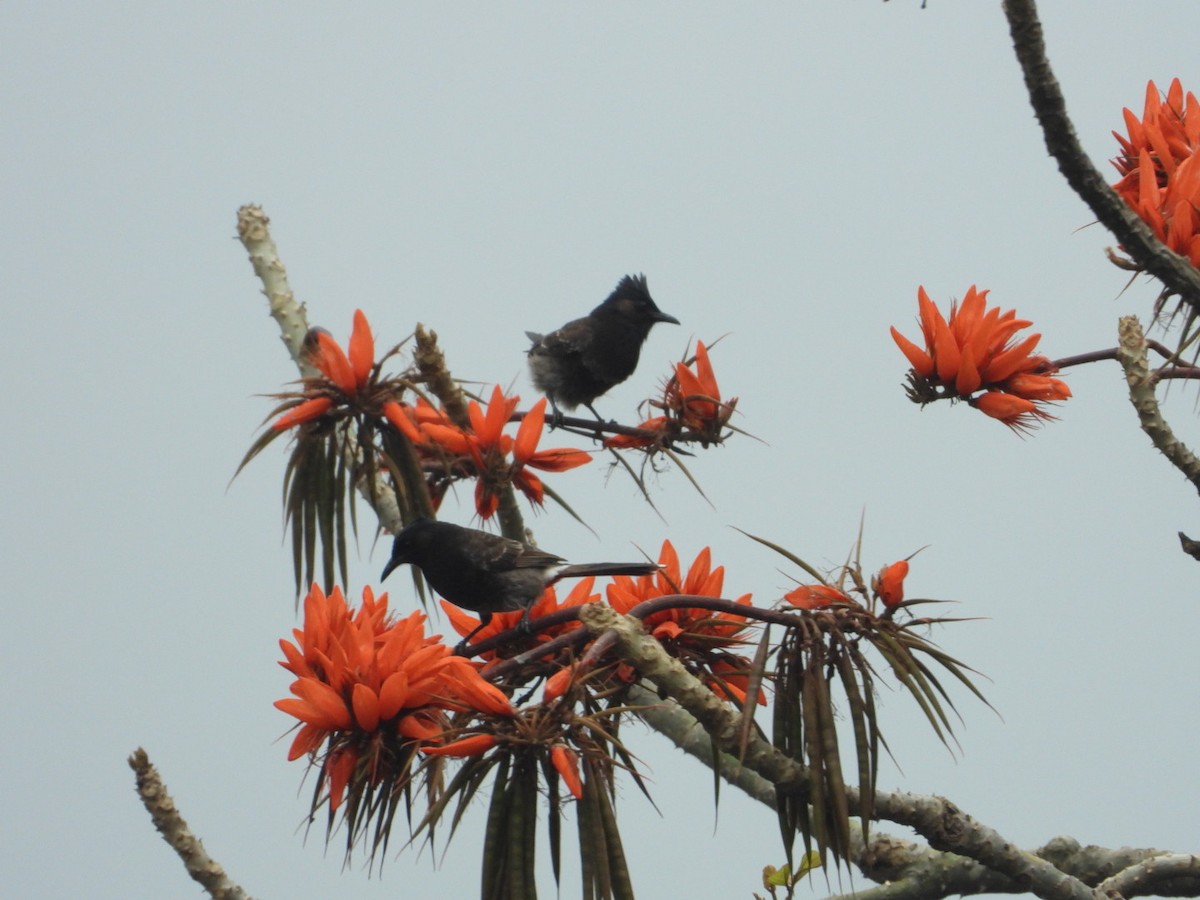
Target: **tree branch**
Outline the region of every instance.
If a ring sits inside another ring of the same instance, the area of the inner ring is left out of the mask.
[[[724,780],[757,801],[772,809],[776,807],[775,785],[751,769],[741,764],[735,756],[715,750],[712,739],[699,722],[670,698],[664,700],[640,685],[632,684],[627,697],[628,706],[635,707],[636,714],[650,727],[670,740],[681,750],[709,768],[717,771]]]
[[[129,764],[136,774],[137,791],[157,829],[183,862],[189,874],[215,900],[250,900],[249,895],[239,886],[230,880],[221,866],[207,854],[201,841],[192,833],[176,807],[144,749],[138,747],[128,759]]]
[[[1172,429],[1163,417],[1154,392],[1155,380],[1149,369],[1147,344],[1137,316],[1126,316],[1119,320],[1118,338],[1119,342],[1117,357],[1125,373],[1130,400],[1137,413],[1141,427],[1158,450],[1200,491],[1200,461],[1174,434]]]
[[[1128,867],[1097,885],[1097,892],[1112,896],[1132,897],[1149,895],[1164,896],[1195,896],[1200,889],[1200,856],[1180,854],[1163,854],[1151,856],[1136,864]]]
[[[263,292],[268,300],[270,312],[280,328],[283,341],[303,377],[312,377],[320,373],[303,361],[303,344],[309,328],[304,304],[297,302],[290,286],[286,270],[268,228],[270,220],[259,206],[245,205],[237,211],[237,236],[247,251],[255,273],[263,285]]]
[[[286,270],[268,228],[270,220],[259,206],[245,205],[238,210],[237,219],[238,237],[247,251],[254,271],[262,283],[272,316],[280,327],[282,339],[303,378],[320,374],[303,360],[303,340],[310,329],[304,304],[297,302],[289,284]],[[365,479],[360,479],[357,486],[360,494],[374,510],[381,524],[393,532],[399,529],[401,519],[396,494],[380,473],[368,473],[374,484],[368,484]],[[352,471],[358,466],[357,432],[350,428],[343,443],[346,461]]]
[[[1065,100],[1047,58],[1041,25],[1034,0],[1005,0],[1003,7],[1008,20],[1015,51],[1022,70],[1031,103],[1042,129],[1047,149],[1071,187],[1118,240],[1122,248],[1141,268],[1161,280],[1169,293],[1177,294],[1195,310],[1200,311],[1200,272],[1187,260],[1171,251],[1158,240],[1150,229],[1113,190],[1085,154],[1066,111]]]
[[[654,639],[645,633],[640,619],[621,615],[605,604],[595,603],[580,608],[580,618],[593,634],[614,633],[616,652],[696,718],[723,752],[742,758],[744,765],[802,800],[808,795],[805,768],[751,732],[743,752],[739,715],[693,676]],[[982,825],[943,798],[880,792],[875,797],[875,816],[914,828],[933,848],[965,856],[1012,880],[1021,889],[1048,900],[1096,900],[1088,886],[1048,863],[1016,847],[991,828]],[[846,788],[852,814],[858,810],[858,790]]]

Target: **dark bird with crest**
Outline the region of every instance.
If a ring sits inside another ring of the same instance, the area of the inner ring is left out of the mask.
[[[490,622],[493,613],[525,610],[518,627],[527,628],[529,609],[546,587],[564,578],[610,575],[642,575],[658,571],[659,566],[652,563],[600,563],[571,565],[560,557],[519,541],[437,520],[422,518],[402,529],[395,537],[390,558],[381,575],[381,581],[400,565],[408,563],[419,568],[427,583],[440,595],[455,605],[480,614],[480,625],[459,643],[460,648]]]
[[[591,403],[611,388],[629,378],[637,366],[641,348],[653,325],[661,322],[679,324],[677,319],[659,309],[650,295],[645,276],[626,275],[617,285],[608,298],[585,317],[574,320],[546,335],[526,331],[533,343],[527,354],[533,382],[549,399],[557,416],[561,416],[560,408],[570,410],[583,404],[599,419]]]

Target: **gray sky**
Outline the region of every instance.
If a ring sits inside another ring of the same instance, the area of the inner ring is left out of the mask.
[[[1193,493],[1139,433],[1115,363],[1074,371],[1061,419],[1026,441],[966,407],[909,405],[889,324],[914,335],[918,283],[943,305],[975,283],[1034,322],[1054,357],[1113,345],[1119,314],[1149,315],[1155,285],[1127,281],[1101,254],[1111,241],[1056,173],[1034,124],[997,2],[862,3],[668,4],[173,4],[7,3],[0,7],[0,130],[4,136],[0,269],[8,437],[1,479],[8,589],[0,620],[7,729],[1,746],[0,895],[28,897],[188,897],[196,892],[136,801],[125,756],[145,745],[206,848],[254,895],[289,898],[466,896],[477,889],[481,805],[440,863],[408,851],[374,878],[297,830],[310,794],[301,763],[286,763],[288,719],[270,705],[288,689],[276,643],[295,623],[279,505],[282,449],[264,455],[225,490],[269,403],[259,397],[295,377],[233,229],[238,206],[261,202],[309,316],[344,340],[355,306],[367,311],[382,345],[403,338],[419,320],[437,329],[458,377],[515,385],[529,399],[524,330],[546,331],[592,308],[626,272],[645,272],[657,303],[684,323],[655,329],[635,377],[599,402],[602,413],[627,420],[691,339],[729,335],[712,354],[723,391],[740,397],[738,425],[757,436],[704,453],[691,464],[713,506],[669,470],[652,484],[665,525],[624,477],[597,464],[552,478],[601,538],[556,511],[531,520],[543,546],[578,560],[607,558],[671,538],[687,560],[706,544],[727,567],[726,590],[772,604],[796,575],[729,525],[771,538],[821,567],[843,560],[866,508],[865,558],[873,568],[931,544],[913,563],[910,594],[962,601],[953,613],[984,618],[935,633],[940,645],[994,679],[985,689],[1003,720],[962,694],[961,759],[952,759],[901,694],[883,693],[885,732],[904,769],[881,772],[881,787],[942,794],[1027,847],[1066,832],[1086,843],[1195,849],[1195,562],[1179,553],[1175,530],[1200,532]],[[709,774],[632,727],[662,818],[628,785],[618,807],[635,880],[646,896],[749,897],[764,864],[782,862],[773,815],[725,791],[714,817]],[[1049,49],[1082,141],[1096,161],[1112,157],[1123,105],[1140,109],[1147,79],[1199,89],[1194,2],[1043,4]],[[1182,437],[1197,442],[1193,392],[1174,390],[1168,408]],[[352,583],[374,582],[386,550],[362,541]],[[415,602],[402,579],[389,587],[400,611]],[[468,495],[449,516],[471,518]],[[578,892],[572,867],[561,896]]]

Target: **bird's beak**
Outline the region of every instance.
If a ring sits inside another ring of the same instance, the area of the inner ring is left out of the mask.
[[[394,569],[403,564],[404,563],[400,560],[393,558],[388,561],[380,577],[381,582],[387,578],[387,577]]]
[[[660,310],[657,310],[654,316],[654,322],[667,323],[679,325],[680,323],[678,319]]]

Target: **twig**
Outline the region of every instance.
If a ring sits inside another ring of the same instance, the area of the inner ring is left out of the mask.
[[[254,271],[262,283],[272,316],[279,325],[284,343],[300,371],[301,377],[311,377],[319,374],[316,369],[304,362],[302,349],[305,337],[309,330],[305,305],[297,301],[290,287],[286,269],[281,260],[268,228],[270,220],[259,206],[246,204],[238,210],[237,221],[238,237],[247,251]]]
[[[207,854],[201,841],[192,833],[163,784],[157,771],[151,763],[145,750],[139,747],[127,760],[136,774],[137,791],[155,826],[183,862],[189,874],[215,900],[250,900],[249,895],[239,886],[230,880],[221,866]]]
[[[1141,427],[1158,450],[1200,491],[1200,460],[1174,434],[1172,429],[1163,417],[1154,392],[1154,380],[1149,369],[1147,347],[1143,332],[1136,316],[1128,316],[1120,318],[1118,334],[1119,340],[1118,359],[1125,373],[1130,399],[1137,413]]]
[[[1132,897],[1149,895],[1166,896],[1195,896],[1200,889],[1200,856],[1183,854],[1155,855],[1125,869],[1097,885],[1098,894],[1110,896]]]

